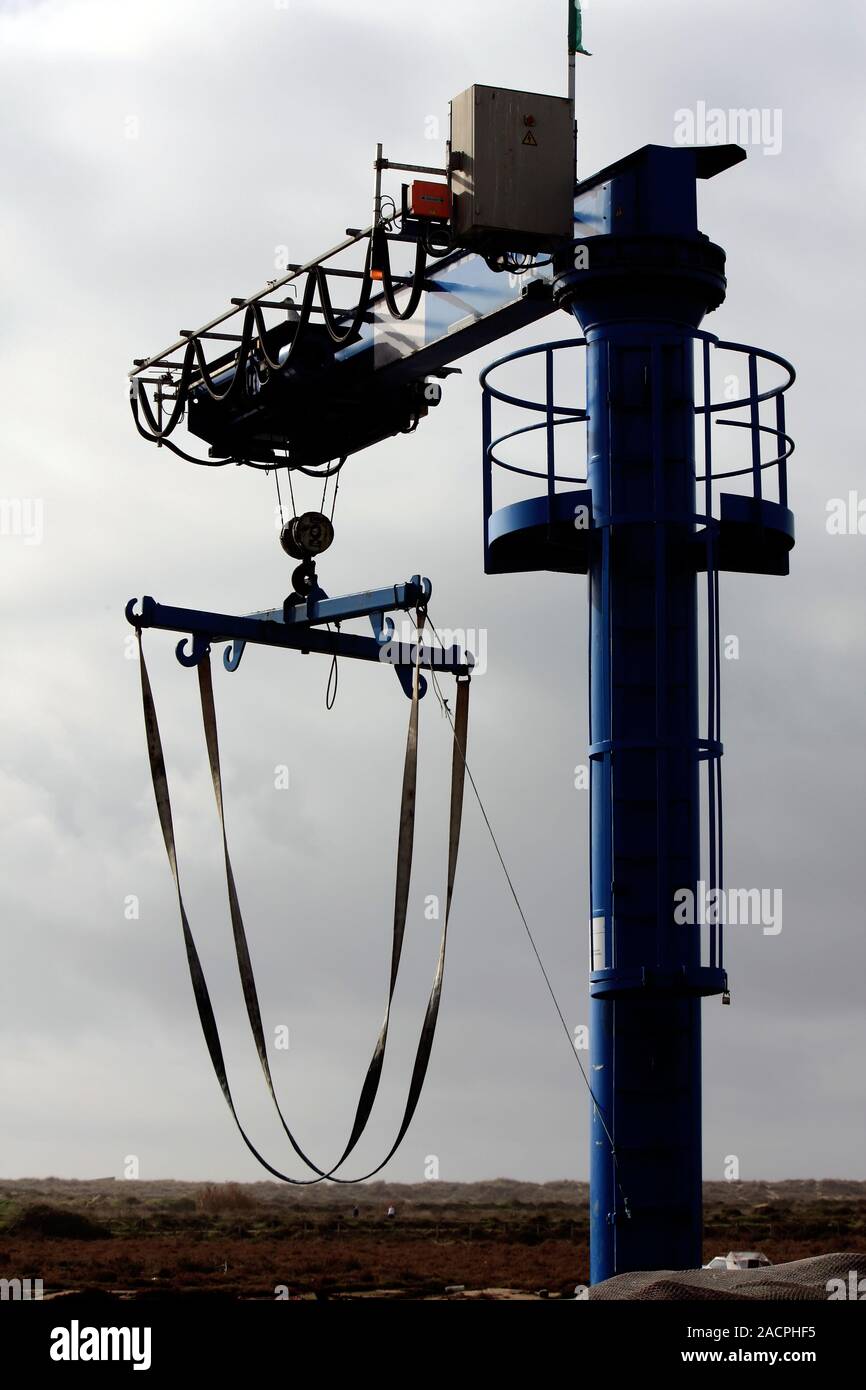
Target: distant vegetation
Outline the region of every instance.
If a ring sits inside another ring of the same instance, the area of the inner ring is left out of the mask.
[[[256,1208],[258,1204],[257,1198],[247,1187],[235,1182],[216,1185],[205,1185],[197,1194],[194,1205],[199,1211],[209,1214],[216,1214],[224,1212],[247,1212]],[[182,1202],[188,1199],[177,1199]]]
[[[106,1239],[111,1237],[111,1230],[83,1213],[66,1207],[55,1206],[47,1203],[37,1203],[28,1205],[8,1216],[4,1228],[4,1234],[12,1236],[26,1236],[81,1241]]]
[[[75,1181],[55,1179],[0,1181],[0,1276],[31,1269],[51,1289],[96,1288],[146,1295],[195,1291],[272,1298],[278,1285],[299,1296],[392,1289],[407,1297],[439,1296],[446,1285],[560,1292],[588,1280],[588,1186],[566,1181],[536,1184],[501,1179],[473,1184],[430,1182],[416,1184],[368,1183],[353,1189],[327,1184],[301,1190],[272,1182],[208,1184],[111,1180]],[[761,1249],[774,1263],[837,1251],[866,1252],[866,1183],[823,1181],[705,1183],[705,1258],[734,1249]]]

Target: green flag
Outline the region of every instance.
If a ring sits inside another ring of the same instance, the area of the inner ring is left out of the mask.
[[[586,56],[593,56],[583,47],[582,36],[582,17],[580,0],[569,0],[569,52]]]

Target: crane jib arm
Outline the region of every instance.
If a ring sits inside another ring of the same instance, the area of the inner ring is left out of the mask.
[[[425,268],[414,308],[412,282],[395,283],[390,299],[384,291],[370,295],[353,333],[353,310],[333,310],[335,326],[346,331],[346,340],[338,343],[326,323],[303,318],[303,303],[260,301],[259,332],[245,354],[242,344],[200,366],[205,338],[242,339],[242,335],[200,330],[153,358],[138,363],[131,376],[133,407],[140,431],[154,440],[161,434],[142,409],[152,391],[161,426],[182,392],[188,430],[209,445],[209,460],[220,457],[245,462],[315,466],[355,453],[382,439],[410,430],[440,401],[441,387],[429,378],[444,373],[450,363],[548,315],[555,309],[552,292],[554,265],[550,258],[522,273],[494,270],[482,256],[460,249]],[[195,362],[186,385],[177,353],[184,345]],[[282,309],[282,320],[265,325],[263,307]],[[256,300],[239,302],[238,315]],[[346,281],[357,293],[360,277]],[[237,358],[246,356],[239,374]]]
[[[333,342],[324,325],[308,323],[287,370],[275,373],[258,366],[254,353],[247,364],[243,389],[223,401],[215,399],[202,383],[190,392],[188,425],[191,432],[209,443],[213,452],[268,463],[286,451],[290,460],[313,466],[352,454],[394,434],[411,431],[441,398],[441,387],[428,379],[457,359],[543,317],[554,309],[549,266],[517,276],[492,271],[479,256],[459,254],[430,270],[415,311],[405,320],[392,316],[383,294],[372,298],[355,340],[342,347]],[[295,315],[265,335],[270,356],[275,357],[290,343],[297,328]],[[230,362],[212,384],[225,390],[235,366]],[[400,309],[407,303],[412,290],[406,285],[393,292]]]

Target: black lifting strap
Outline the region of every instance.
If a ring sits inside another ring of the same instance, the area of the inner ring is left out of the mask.
[[[432,1049],[441,996],[448,928],[460,840],[468,724],[469,680],[458,681],[453,740],[446,906],[435,974],[418,1043],[405,1109],[396,1139],[383,1160],[369,1172],[351,1179],[334,1177],[361,1137],[370,1115],[381,1078],[392,1001],[397,978],[407,913],[414,833],[418,721],[418,669],[415,665],[402,790],[390,983],[385,1015],[361,1092],[349,1140],[338,1162],[329,1170],[320,1169],[302,1150],[282,1115],[272,1079],[254,976],[227,844],[216,722],[209,654],[198,665],[203,720],[216,801],[222,832],[229,903],[239,971],[248,1015],[264,1075],[278,1115],[295,1153],[319,1176],[311,1179],[295,1179],[274,1168],[255,1147],[240,1122],[229,1086],[219,1034],[204,975],[181,895],[167,777],[156,713],[139,631],[143,708],[151,771],[160,823],[176,890],[189,968],[199,1017],[214,1070],[243,1142],[260,1163],[276,1177],[294,1185],[312,1185],[327,1178],[340,1183],[362,1182],[380,1171],[396,1151],[411,1123],[422,1089]]]

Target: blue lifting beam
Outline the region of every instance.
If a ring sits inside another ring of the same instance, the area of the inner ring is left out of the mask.
[[[330,599],[317,584],[307,596],[292,594],[281,608],[240,616],[162,605],[149,596],[142,597],[140,612],[133,597],[126,606],[126,618],[135,629],[151,628],[189,635],[189,643],[182,641],[176,647],[176,657],[183,666],[196,666],[214,642],[228,642],[222,658],[227,671],[237,671],[247,643],[283,648],[392,665],[407,696],[411,696],[413,665],[463,677],[470,676],[475,658],[454,645],[448,649],[395,640],[393,621],[385,615],[392,611],[425,610],[433,590],[430,580],[416,575],[410,581],[379,589]],[[371,638],[338,630],[322,630],[322,626],[363,616],[369,617],[374,634]],[[422,682],[418,695],[425,694]]]

